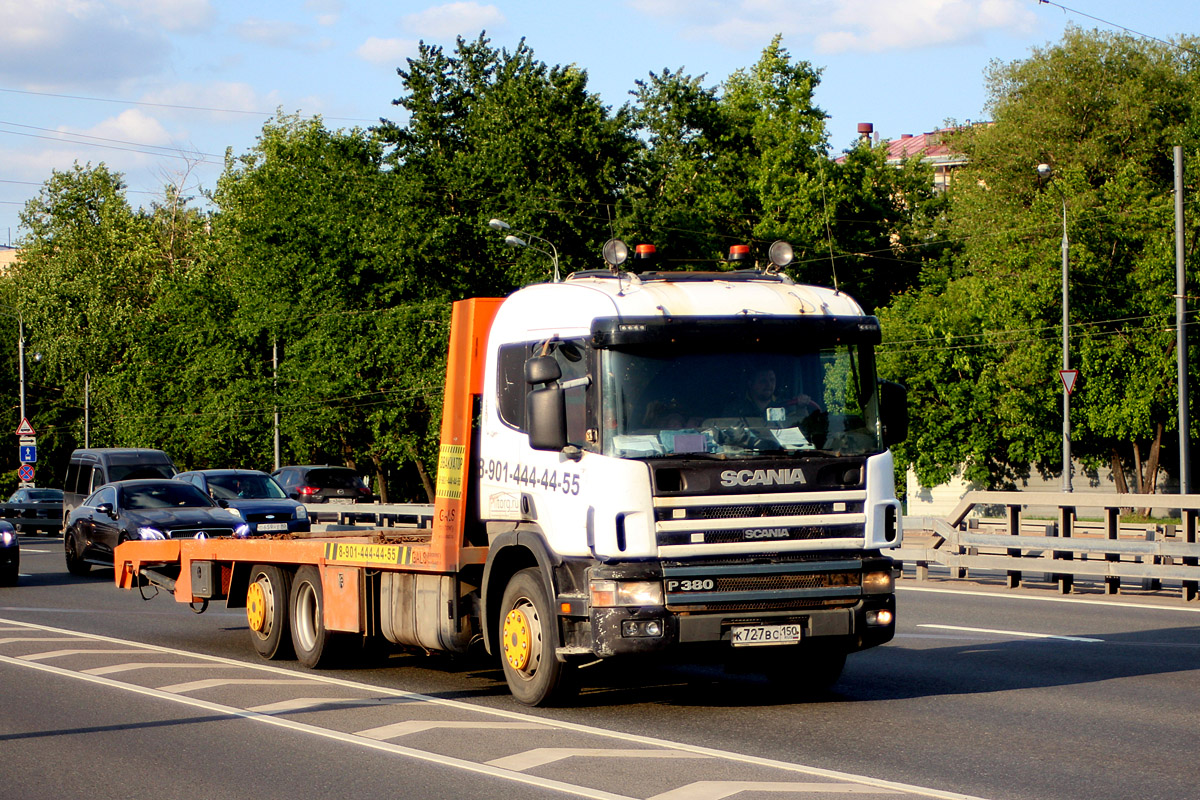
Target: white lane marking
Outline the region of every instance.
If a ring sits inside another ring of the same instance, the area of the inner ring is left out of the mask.
[[[0,645],[25,642],[60,642],[69,641],[76,642],[80,639],[77,637],[27,637],[10,637],[0,638]],[[23,630],[16,628],[6,628],[2,630],[13,630],[11,631]]]
[[[130,654],[138,652],[129,648],[121,649],[83,649],[64,649],[20,656],[20,659],[28,661],[38,661],[48,659],[84,654]]]
[[[370,706],[395,705],[407,702],[400,698],[379,698],[313,697],[301,697],[278,702],[250,707],[247,710],[265,714],[276,714],[315,710],[331,706]]]
[[[918,624],[917,628],[929,628],[943,630],[1006,636],[1024,638],[1042,639],[1088,643],[1103,643],[1103,639],[1029,632],[969,627],[934,624]]]
[[[304,685],[313,683],[313,681],[303,678],[282,678],[280,679],[204,679],[158,687],[159,691],[179,694],[219,687],[234,685]]]
[[[1195,613],[1200,613],[1200,606],[1183,604],[1182,599],[1179,606],[1172,606],[1126,602],[1112,600],[1090,599],[1081,597],[1043,596],[1025,594],[994,592],[906,585],[898,582],[895,587],[897,591],[938,594],[953,594],[998,599],[1061,603],[1127,608],[1133,609]]]
[[[805,793],[860,794],[897,793],[891,790],[882,790],[871,787],[845,784],[815,783],[708,781],[701,781],[681,787],[653,796],[648,800],[721,800],[745,792],[779,793],[796,794]]]
[[[482,764],[327,729],[275,716],[262,714],[146,687],[121,682],[107,677],[90,675],[46,664],[26,662],[0,654],[0,662],[39,670],[67,678],[73,678],[200,709],[234,719],[241,719],[275,726],[297,732],[458,769],[469,772],[596,800],[634,800],[626,796],[501,769]]]
[[[536,748],[527,751],[489,761],[489,765],[517,771],[522,771],[542,766],[572,757],[631,758],[712,758],[712,756],[675,750],[615,749],[587,748]]]
[[[171,669],[184,668],[188,669],[227,668],[223,664],[200,664],[185,662],[172,663],[156,662],[126,662],[126,663],[86,669],[80,671],[95,675],[104,675],[143,669],[156,669],[167,668]]]
[[[357,731],[356,735],[374,739],[385,740],[436,729],[493,730],[547,730],[551,727],[542,723],[522,722],[479,722],[420,720],[409,720],[378,727]]]
[[[385,695],[477,714],[520,721],[534,721],[562,730],[598,736],[626,742],[701,754],[740,763],[853,783],[943,800],[987,800],[980,797],[919,786],[800,764],[612,730],[554,719],[536,717],[522,712],[473,704],[453,699],[428,696],[406,690],[361,683],[313,672],[311,681],[381,695]],[[159,652],[211,662],[232,665],[270,674],[293,676],[298,672],[265,662],[245,661],[161,646],[140,643],[136,646],[148,651]],[[9,619],[0,619],[0,624],[16,624],[25,628],[70,635],[86,640],[127,644],[120,639]],[[10,660],[1,655],[0,660]]]

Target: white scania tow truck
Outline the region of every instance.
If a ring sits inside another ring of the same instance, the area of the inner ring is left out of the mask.
[[[116,581],[126,589],[152,582],[169,588],[179,602],[247,607],[252,642],[265,658],[294,655],[313,668],[375,640],[433,651],[463,652],[478,641],[499,658],[511,691],[523,704],[542,705],[569,699],[580,663],[655,654],[722,653],[799,688],[819,688],[836,680],[849,653],[888,642],[895,633],[893,563],[886,553],[901,543],[900,514],[888,445],[907,435],[904,388],[876,379],[873,348],[881,340],[878,321],[840,291],[796,284],[783,271],[791,249],[777,244],[766,267],[750,266],[748,247],[734,248],[729,271],[710,272],[634,270],[653,249],[640,246],[630,264],[628,248],[616,240],[605,246],[606,269],[576,273],[563,281],[526,287],[503,299],[461,300],[453,310],[433,527],[261,539],[148,541],[123,543],[116,552]]]

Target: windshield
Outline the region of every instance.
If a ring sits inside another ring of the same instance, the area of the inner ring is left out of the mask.
[[[766,453],[817,451],[839,455],[868,455],[883,451],[878,422],[872,347],[843,344],[806,352],[720,352],[688,353],[660,348],[631,351],[607,350],[603,352],[603,452],[616,457],[633,458],[690,454],[723,457],[743,457]]]
[[[253,498],[283,499],[287,496],[272,478],[264,474],[247,473],[245,474],[213,475],[206,478],[210,493],[214,498],[229,500]]]
[[[121,506],[127,509],[155,509],[185,507],[212,507],[214,502],[194,486],[178,481],[164,481],[158,483],[139,485],[128,485],[121,488]]]

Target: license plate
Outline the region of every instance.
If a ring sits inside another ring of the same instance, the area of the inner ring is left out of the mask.
[[[354,499],[350,497],[328,497],[328,503],[333,504],[354,504]]]
[[[798,624],[782,624],[776,625],[741,626],[732,628],[732,646],[750,646],[792,644],[800,642],[802,637],[802,626]]]
[[[257,525],[257,532],[268,532],[285,531],[289,528],[287,523],[261,523]]]

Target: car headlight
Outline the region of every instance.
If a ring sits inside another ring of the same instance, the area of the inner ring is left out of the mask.
[[[235,538],[247,538],[249,535],[249,524],[244,523],[235,527],[233,534]]]
[[[308,520],[308,511],[305,505],[298,505],[295,510],[294,515],[295,519]]]
[[[239,519],[243,519],[243,514],[240,509],[231,506],[224,509],[235,517]]]
[[[162,540],[168,537],[160,530],[156,528],[148,526],[138,527],[137,533],[142,540]]]
[[[591,607],[664,606],[664,597],[661,581],[627,581],[597,580],[590,583]]]
[[[6,547],[11,546],[15,540],[14,533],[8,530],[0,531],[0,544]]]

